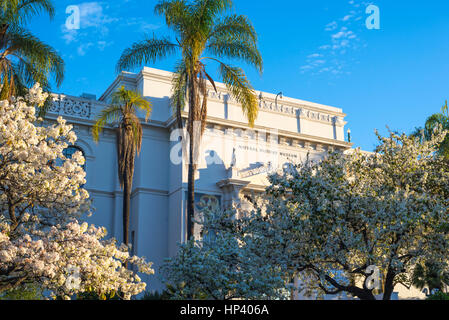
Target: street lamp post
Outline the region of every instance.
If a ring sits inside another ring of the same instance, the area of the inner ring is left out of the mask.
[[[280,92],[276,95],[275,101],[275,105],[277,110],[277,100],[279,96],[282,100],[283,96],[283,94],[284,93]]]

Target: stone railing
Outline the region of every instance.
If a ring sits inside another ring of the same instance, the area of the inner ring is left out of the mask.
[[[53,102],[51,106],[48,111],[48,113],[53,114],[64,116],[67,116],[84,119],[92,119],[96,114],[98,112],[108,106],[104,103],[99,101],[82,98],[78,97],[68,96],[61,94],[52,94]]]

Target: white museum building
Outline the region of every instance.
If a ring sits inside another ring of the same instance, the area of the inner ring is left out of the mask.
[[[97,145],[93,140],[91,130],[99,112],[107,106],[113,92],[121,86],[138,91],[151,102],[153,110],[149,121],[145,122],[142,114],[143,137],[141,154],[136,160],[131,205],[130,234],[133,254],[146,257],[153,262],[156,271],[166,258],[176,254],[177,244],[186,240],[187,167],[179,156],[180,139],[170,103],[172,73],[146,67],[137,74],[124,72],[117,77],[98,100],[93,96],[84,94],[81,98],[62,94],[54,94],[54,101],[47,115],[48,120],[56,119],[60,115],[73,125],[78,138],[76,147],[69,148],[67,152],[82,151],[86,159],[87,182],[85,186],[92,198],[95,211],[88,222],[106,227],[110,235],[122,242],[122,195],[117,174],[116,134],[111,128],[104,130]],[[195,185],[196,210],[200,211],[204,205],[225,207],[234,204],[245,205],[244,196],[264,191],[268,183],[267,176],[268,172],[305,158],[308,153],[311,158],[320,159],[327,151],[339,149],[343,151],[351,149],[352,144],[345,141],[345,115],[342,109],[258,91],[259,101],[259,114],[254,126],[250,128],[241,108],[231,97],[223,84],[217,83],[217,92],[211,87],[209,91],[207,125],[203,139]],[[143,277],[151,290],[160,290],[164,287],[156,276]],[[411,292],[405,292],[404,297],[410,296]],[[182,117],[188,117],[185,110]]]

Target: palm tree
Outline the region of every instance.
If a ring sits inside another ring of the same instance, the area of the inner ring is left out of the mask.
[[[442,292],[445,285],[449,285],[449,272],[446,271],[437,264],[432,262],[427,261],[423,264],[417,264],[413,272],[412,277],[412,284],[416,287],[421,290],[427,287],[429,290],[429,295],[432,295],[433,291],[437,289]]]
[[[106,125],[117,125],[118,174],[120,185],[124,192],[123,205],[123,241],[127,246],[129,243],[130,200],[131,195],[136,153],[140,154],[142,142],[142,126],[137,114],[139,110],[146,112],[145,121],[148,121],[152,110],[150,102],[144,99],[138,92],[127,90],[122,86],[112,96],[112,102],[110,106],[102,110],[93,128],[93,138],[97,143],[99,140],[99,135]]]
[[[440,113],[437,113],[430,116],[426,121],[424,129],[422,128],[416,128],[412,135],[418,138],[426,141],[431,139],[432,135],[434,134],[434,130],[439,126],[441,126],[443,130],[449,130],[449,110],[447,100],[446,101],[442,108]],[[439,147],[439,154],[443,156],[447,160],[449,160],[449,135],[447,135]]]
[[[180,58],[176,65],[173,81],[172,105],[176,116],[178,127],[182,129],[184,124],[181,116],[186,100],[188,100],[188,119],[186,125],[189,136],[187,210],[187,230],[189,239],[193,236],[194,198],[194,178],[197,166],[199,147],[205,127],[207,115],[207,84],[210,83],[216,92],[216,87],[213,79],[206,71],[206,62],[218,63],[218,73],[230,93],[241,105],[243,111],[249,121],[249,125],[253,126],[258,113],[257,98],[253,89],[244,72],[241,68],[227,64],[221,58],[237,59],[255,67],[261,74],[263,66],[262,58],[257,46],[257,35],[253,26],[246,16],[239,15],[223,16],[232,6],[232,0],[162,0],[155,6],[155,13],[164,16],[167,25],[174,33],[176,38],[173,42],[167,37],[158,37],[154,35],[134,44],[124,51],[117,64],[117,72],[141,66],[144,63],[153,63],[176,53],[180,53]]]
[[[24,94],[26,87],[31,87],[35,82],[39,82],[46,91],[50,90],[49,82],[52,75],[58,87],[62,83],[64,75],[64,62],[57,52],[50,46],[41,41],[25,28],[26,23],[30,18],[43,12],[49,14],[51,19],[54,15],[54,8],[50,0],[0,0],[0,83],[1,87],[0,94],[0,99],[8,99],[15,96]]]

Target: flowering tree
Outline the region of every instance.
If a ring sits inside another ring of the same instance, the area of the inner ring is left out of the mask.
[[[77,220],[83,216],[91,214],[89,195],[87,191],[79,186],[85,184],[85,173],[82,167],[85,161],[80,151],[76,153],[69,159],[64,156],[63,150],[78,139],[70,126],[59,116],[57,124],[47,127],[36,125],[35,106],[41,107],[47,96],[37,84],[29,92],[26,97],[0,102],[0,292],[28,283],[34,283],[52,291],[56,295],[68,298],[72,295],[80,292],[93,291],[102,297],[115,291],[123,294],[122,298],[128,299],[144,290],[145,286],[137,275],[123,267],[124,263],[129,262],[139,266],[139,271],[149,274],[153,273],[150,264],[137,257],[130,257],[127,247],[116,248],[115,240],[102,240],[106,235],[106,230],[85,224],[80,225]]]
[[[186,243],[181,245],[178,254],[173,258],[168,260],[162,268],[172,299],[196,299],[219,300],[244,299],[248,300],[255,299],[284,299],[288,297],[288,292],[285,288],[285,279],[283,279],[280,267],[267,264],[254,248],[251,237],[243,234],[242,229],[243,220],[235,220],[235,211],[204,212],[203,221],[196,221],[202,228],[203,239],[200,241],[190,240]]]
[[[374,154],[363,153],[358,150],[348,153],[335,153],[318,163],[307,161],[290,170],[270,176],[271,185],[267,190],[268,197],[265,209],[255,212],[246,231],[252,234],[259,247],[264,248],[266,258],[273,265],[281,266],[285,273],[292,275],[307,274],[304,284],[305,289],[315,290],[327,294],[347,293],[361,299],[375,299],[370,281],[374,278],[373,269],[379,268],[381,277],[380,282],[384,300],[389,300],[395,287],[399,282],[409,286],[411,270],[418,262],[430,260],[445,263],[449,247],[449,193],[449,176],[448,163],[435,152],[447,132],[436,132],[430,140],[420,143],[417,138],[391,133],[389,137],[378,136],[380,143]]]

